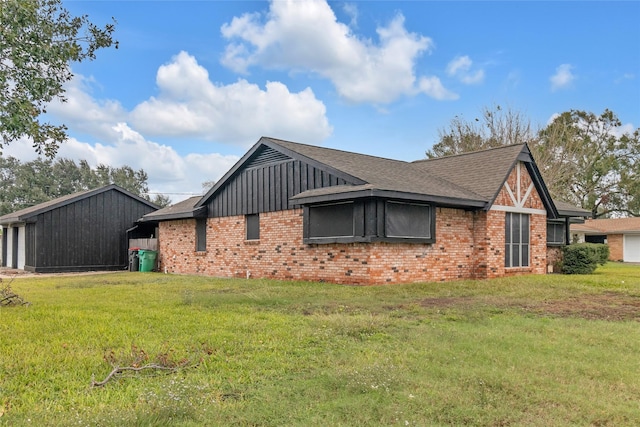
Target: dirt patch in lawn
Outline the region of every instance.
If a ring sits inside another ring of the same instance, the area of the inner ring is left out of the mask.
[[[518,301],[499,299],[493,299],[485,297],[446,297],[425,299],[421,303],[422,307],[438,309],[449,308],[467,309],[477,307],[492,307],[506,309],[520,309],[525,312],[543,316],[566,317],[573,317],[594,320],[605,320],[616,321],[633,320],[640,321],[640,296],[635,296],[613,292],[608,292],[600,294],[585,294],[578,296],[561,299],[538,301]]]

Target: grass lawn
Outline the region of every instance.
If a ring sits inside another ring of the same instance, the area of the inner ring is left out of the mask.
[[[253,425],[348,426],[371,425],[538,425],[640,425],[640,266],[608,264],[589,276],[529,276],[494,280],[371,287],[351,287],[320,283],[228,279],[137,273],[14,279],[12,289],[31,303],[29,307],[0,307],[0,425]],[[153,363],[166,367],[185,366],[174,371],[151,369],[114,376],[103,387],[91,387],[92,381],[103,381],[116,366],[138,367]]]

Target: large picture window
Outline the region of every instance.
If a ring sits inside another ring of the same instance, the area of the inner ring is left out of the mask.
[[[350,237],[354,236],[354,206],[352,202],[335,204],[315,206],[309,207],[309,238],[331,238]]]
[[[206,251],[206,232],[207,218],[196,218],[196,251]]]
[[[390,201],[386,203],[385,216],[385,236],[396,238],[408,238],[429,239],[433,237],[432,226],[432,208],[428,205],[415,204]]]
[[[552,245],[562,245],[566,243],[565,240],[566,227],[564,222],[547,222],[547,244]]]
[[[505,220],[505,267],[529,267],[530,232],[529,233],[530,216],[527,214],[507,212]]]

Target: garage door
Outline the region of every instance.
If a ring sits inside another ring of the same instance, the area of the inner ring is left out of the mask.
[[[640,262],[640,235],[624,235],[624,262]]]

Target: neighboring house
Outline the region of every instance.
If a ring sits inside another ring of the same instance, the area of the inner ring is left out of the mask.
[[[586,220],[583,224],[575,224],[571,225],[571,232],[573,240],[580,242],[604,243],[608,244],[610,252],[610,260],[616,261],[633,262],[640,262],[640,217],[633,217],[631,218],[599,219]]]
[[[159,209],[156,205],[115,185],[103,187],[62,197],[8,214],[0,217],[0,225],[3,229],[2,250],[2,266],[37,272],[53,272],[107,270],[123,269],[128,265],[127,230],[133,227],[137,219],[146,214]]]
[[[438,281],[473,278],[479,279],[522,274],[542,274],[548,271],[547,250],[548,219],[559,225],[558,244],[566,243],[566,225],[572,215],[584,216],[585,212],[576,208],[558,209],[551,198],[527,146],[523,144],[435,159],[406,162],[262,137],[201,200],[191,199],[179,206],[161,210],[145,216],[142,221],[159,222],[160,269],[170,272],[229,277],[261,277],[363,284]]]

